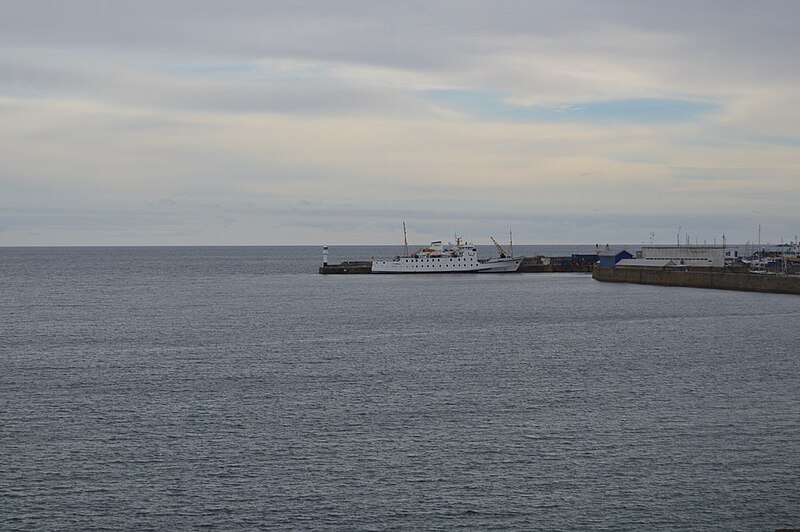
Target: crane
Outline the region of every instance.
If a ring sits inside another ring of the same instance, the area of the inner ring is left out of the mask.
[[[494,237],[490,236],[490,238],[497,250],[500,257],[501,258],[506,258],[507,254],[504,248],[496,241]]]

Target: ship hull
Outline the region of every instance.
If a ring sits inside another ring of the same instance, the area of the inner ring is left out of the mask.
[[[427,274],[434,273],[438,274],[467,273],[512,273],[518,271],[522,258],[514,258],[492,259],[485,261],[472,261],[468,263],[436,262],[415,262],[402,259],[391,261],[373,261],[371,273],[404,274]]]

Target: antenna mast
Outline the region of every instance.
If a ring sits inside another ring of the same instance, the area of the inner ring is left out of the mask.
[[[513,231],[509,230],[509,252],[511,257],[513,257],[513,239],[512,232]]]
[[[405,221],[403,221],[404,244],[404,256],[407,257],[409,256],[409,251],[408,247],[407,234]]]

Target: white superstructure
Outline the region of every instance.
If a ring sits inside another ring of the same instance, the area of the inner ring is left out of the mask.
[[[492,273],[513,272],[517,270],[522,262],[522,258],[505,257],[495,259],[483,260],[478,259],[477,249],[473,244],[463,243],[458,238],[455,245],[445,244],[441,241],[434,241],[427,247],[404,256],[398,256],[391,260],[373,260],[371,273]]]

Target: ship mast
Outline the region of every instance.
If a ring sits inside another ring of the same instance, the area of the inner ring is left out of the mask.
[[[513,239],[512,232],[513,231],[509,230],[509,252],[511,257],[513,257]]]
[[[407,238],[407,234],[405,221],[403,221],[404,244],[404,256],[407,257],[409,256],[409,251]]]

